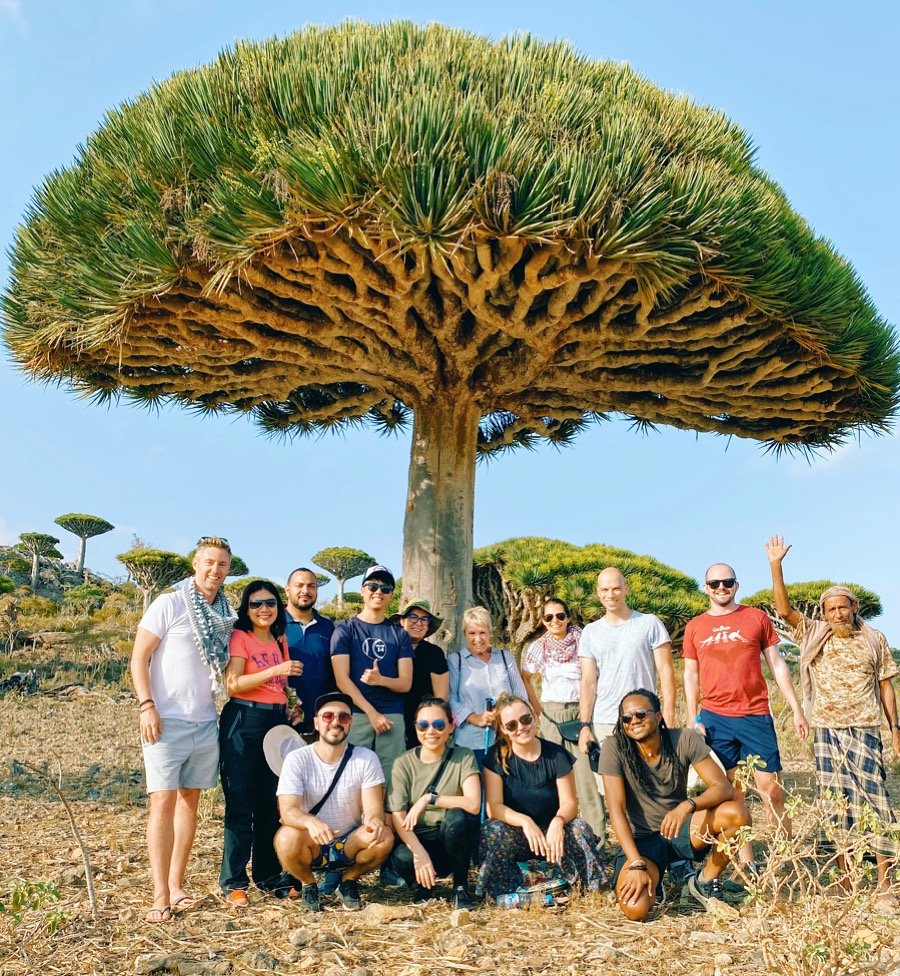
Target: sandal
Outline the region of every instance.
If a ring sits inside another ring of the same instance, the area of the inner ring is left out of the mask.
[[[185,895],[174,901],[171,907],[172,912],[176,914],[191,910],[197,907],[205,900],[205,896],[194,897],[189,895]]]
[[[167,905],[163,907],[155,907],[150,909],[145,917],[146,922],[152,924],[163,924],[171,922],[173,917],[171,907]]]

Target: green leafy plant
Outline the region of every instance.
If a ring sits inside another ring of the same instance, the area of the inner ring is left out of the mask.
[[[10,892],[6,900],[0,900],[0,916],[13,926],[17,926],[31,914],[44,912],[40,927],[52,935],[68,921],[69,914],[57,908],[44,909],[60,900],[60,892],[56,885],[46,882],[31,882],[21,878],[14,881]]]

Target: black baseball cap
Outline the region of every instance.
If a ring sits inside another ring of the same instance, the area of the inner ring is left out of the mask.
[[[345,693],[335,692],[328,694],[321,695],[315,700],[314,709],[314,713],[317,714],[321,708],[330,703],[342,703],[352,709],[353,701],[351,697]]]

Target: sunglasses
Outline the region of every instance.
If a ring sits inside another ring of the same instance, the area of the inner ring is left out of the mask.
[[[525,713],[517,719],[513,719],[503,724],[503,728],[508,732],[514,732],[521,726],[523,729],[531,726],[534,720],[533,714],[529,713]]]
[[[544,622],[551,622],[554,620],[562,621],[568,618],[568,614],[564,612],[556,612],[554,613],[549,613],[545,614],[543,618]]]
[[[326,724],[330,724],[336,722],[342,725],[347,725],[351,723],[352,719],[352,714],[346,711],[336,712],[330,710],[319,713],[318,718]]]
[[[372,582],[368,582],[363,585],[363,588],[368,590],[371,594],[379,591],[384,594],[391,594],[394,590],[394,585]]]
[[[424,732],[431,728],[438,732],[443,731],[448,725],[447,720],[439,718],[430,722],[425,720],[417,720],[415,724],[418,731]]]
[[[622,713],[620,717],[623,724],[628,725],[635,719],[642,722],[649,715],[653,713],[649,710],[645,709],[638,709],[633,712],[628,712]]]
[[[407,620],[414,624],[427,624],[430,622],[430,618],[426,616],[422,616],[415,614],[409,613],[406,617]]]
[[[264,599],[250,599],[248,602],[248,606],[253,609],[258,609],[262,607],[275,608],[277,607],[277,600],[274,598],[266,598]]]
[[[713,589],[717,589],[720,585],[730,590],[736,584],[737,580],[733,577],[731,578],[706,580],[706,585]]]

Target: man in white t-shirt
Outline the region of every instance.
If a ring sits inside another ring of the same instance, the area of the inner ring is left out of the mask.
[[[138,702],[148,798],[147,844],[154,892],[153,906],[145,918],[149,923],[171,922],[173,912],[190,907],[194,901],[184,889],[186,867],[194,840],[200,791],[216,786],[219,756],[215,691],[228,656],[228,643],[235,617],[221,589],[230,569],[231,551],[227,540],[218,536],[205,536],[198,541],[193,562],[194,576],[172,592],[155,598],[138,625],[131,661],[131,672]]]
[[[658,673],[663,716],[668,727],[675,727],[675,685],[670,636],[659,617],[632,610],[627,603],[628,587],[621,570],[609,566],[598,574],[597,593],[606,611],[604,616],[583,629],[579,646],[579,656],[581,664],[580,717],[583,724],[578,741],[582,752],[588,752],[591,744],[611,734],[617,721],[619,704],[626,694],[638,688],[656,690]]]
[[[393,833],[386,824],[383,799],[385,778],[377,755],[368,748],[350,745],[347,740],[353,718],[351,696],[340,693],[330,693],[319,697],[315,704],[314,728],[320,737],[311,746],[291,751],[284,760],[277,792],[282,825],[275,837],[275,849],[284,870],[301,881],[300,905],[308,911],[321,912],[318,887],[314,872],[342,871],[342,879],[336,890],[346,910],[358,910],[361,906],[357,879],[378,868],[388,857],[393,847]]]

